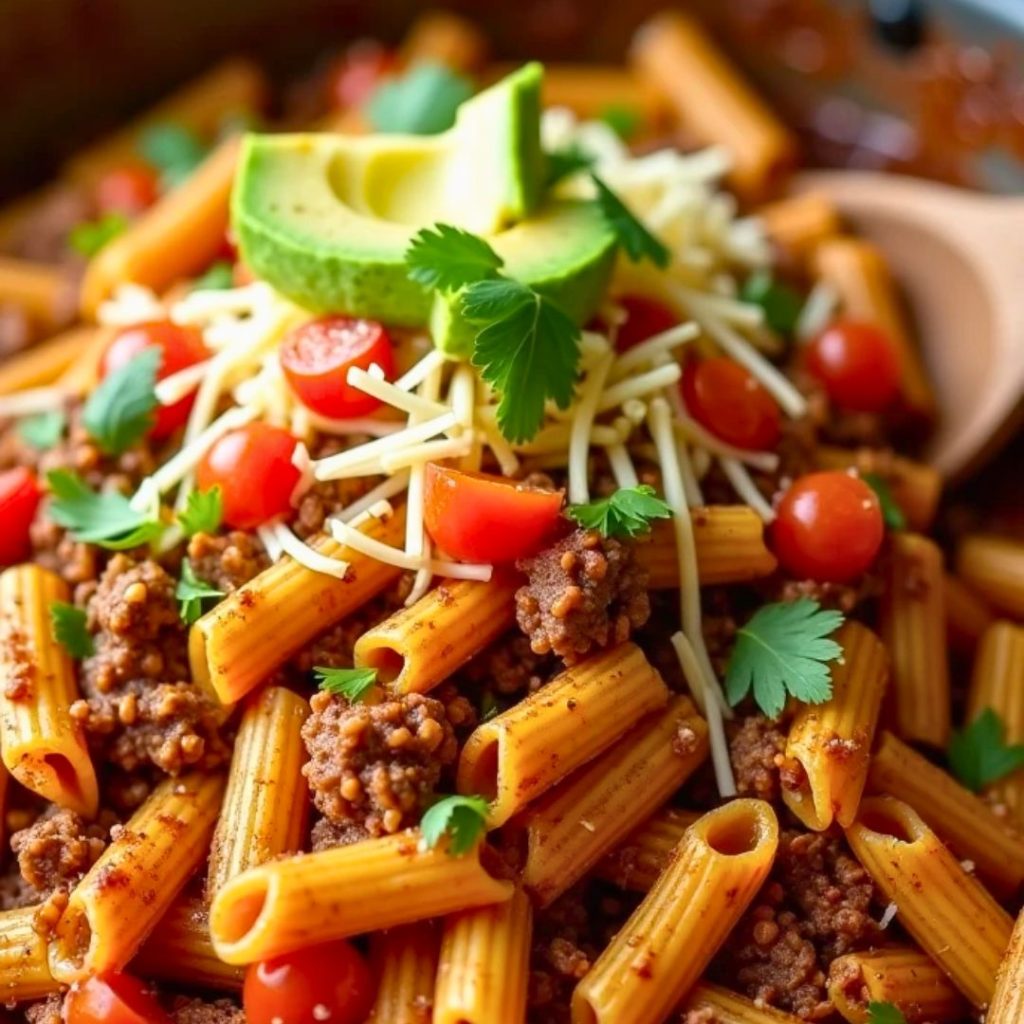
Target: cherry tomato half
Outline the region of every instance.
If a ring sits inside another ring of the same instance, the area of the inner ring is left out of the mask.
[[[357,367],[364,369],[375,363],[383,370],[388,380],[395,376],[394,356],[390,339],[383,326],[374,321],[340,316],[328,316],[307,322],[291,332],[281,344],[280,355],[281,365],[290,385],[302,403],[314,411],[331,418],[347,418],[368,415],[380,406],[379,400],[348,384],[347,375],[350,368]]]
[[[65,1024],[169,1024],[169,1017],[161,1008],[152,994],[139,979],[127,974],[110,973],[91,977],[72,986],[65,997],[62,1015]]]
[[[155,202],[159,194],[158,176],[154,170],[144,164],[129,164],[109,170],[99,179],[94,188],[94,201],[101,214],[119,213],[129,217],[137,216]]]
[[[297,443],[296,439],[284,429],[257,421],[230,432],[218,439],[200,461],[197,467],[197,484],[202,491],[218,485],[222,490],[223,518],[228,525],[242,529],[251,529],[289,511],[292,496],[302,474],[292,461]]]
[[[726,356],[700,360],[692,359],[687,361],[681,384],[682,395],[689,414],[716,437],[739,448],[761,450],[773,447],[778,440],[780,428],[780,411],[773,397],[748,370]]]
[[[374,41],[364,40],[351,45],[329,74],[326,86],[328,104],[342,110],[361,107],[384,78],[396,70],[397,63],[394,54]]]
[[[493,475],[465,472],[429,463],[426,468],[424,512],[426,529],[436,544],[451,556],[464,561],[492,563],[510,562],[537,553],[558,528],[563,497],[562,492],[540,490]]]
[[[159,321],[130,326],[118,331],[107,347],[100,363],[100,375],[104,377],[128,363],[146,348],[159,347],[162,352],[162,360],[156,379],[162,379],[209,358],[210,353],[203,342],[201,334],[196,328],[174,324],[169,321]],[[194,399],[194,394],[189,394],[171,405],[158,407],[150,433],[151,438],[158,440],[166,438],[186,422]]]
[[[883,539],[884,525],[879,502],[874,492],[863,480],[846,472],[830,471],[809,474],[797,479],[784,494],[777,508],[777,517],[772,527],[772,544],[783,568],[794,578],[839,583],[847,582],[863,574],[875,560]]]
[[[809,343],[805,357],[807,369],[824,387],[830,399],[840,408],[860,412],[880,412],[890,406],[900,393],[901,367],[898,354],[890,338],[882,331],[871,324],[850,320],[838,320],[827,327]]]
[[[41,497],[41,492],[34,473],[26,467],[17,467],[0,473],[0,524],[0,566],[11,565],[26,560],[31,551],[29,530]]]
[[[617,298],[616,302],[626,311],[627,319],[620,327],[616,339],[616,347],[620,352],[624,352],[651,337],[678,325],[681,321],[671,310],[656,300],[640,295],[628,295]]]
[[[336,941],[311,947],[253,964],[247,969],[243,992],[243,1004],[248,1024],[315,1024],[327,1020],[334,1024],[361,1024],[370,1012],[374,997],[373,979],[363,957],[347,941]]]

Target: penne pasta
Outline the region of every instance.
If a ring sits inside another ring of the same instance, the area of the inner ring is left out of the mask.
[[[26,907],[0,912],[0,1000],[8,1004],[41,997],[60,991],[60,984],[51,974],[47,958],[47,944],[45,936],[37,931],[36,917],[42,908],[38,906]]]
[[[708,756],[708,728],[688,698],[676,696],[665,709],[645,718],[603,755],[590,762],[525,810],[521,818],[510,823],[509,830],[525,832],[526,856],[521,879],[537,906],[546,906],[588,872],[599,859],[663,804]]]
[[[508,900],[512,896],[513,884],[491,876],[481,862],[482,843],[461,857],[450,855],[443,843],[432,849],[424,848],[419,830],[408,830],[403,833],[270,862],[242,873],[225,884],[214,898],[209,917],[215,951],[228,964],[248,963],[314,944]]]
[[[985,1017],[986,1024],[1016,1024],[1024,1019],[1024,911],[1018,917],[1012,935],[1011,940],[999,969],[994,995]]]
[[[695,507],[691,511],[699,577],[703,585],[744,582],[769,576],[777,567],[776,559],[764,542],[764,521],[748,505]],[[648,540],[635,546],[637,561],[648,573],[648,585],[652,590],[677,589],[679,585],[679,566],[672,523],[666,521],[654,523]]]
[[[926,743],[944,750],[950,735],[950,685],[945,633],[943,553],[932,540],[917,534],[898,532],[891,535],[886,587],[881,606],[881,633],[891,656],[893,700],[897,733],[905,740]]]
[[[419,15],[408,31],[399,49],[399,61],[406,66],[429,61],[439,63],[458,72],[473,73],[479,70],[485,61],[489,47],[487,39],[476,25],[450,11],[438,9],[427,11]]]
[[[71,717],[69,708],[78,695],[72,658],[52,636],[51,609],[54,602],[68,602],[71,590],[60,577],[37,564],[23,564],[6,569],[0,576],[0,750],[5,767],[18,782],[40,796],[89,818],[95,815],[98,803],[97,778],[81,727]]]
[[[840,233],[841,227],[838,211],[826,195],[809,192],[775,201],[759,208],[756,212],[772,242],[787,255],[798,261],[805,261],[818,245]]]
[[[110,842],[108,847],[73,891],[56,927],[49,949],[50,970],[60,982],[70,983],[96,973],[121,970],[131,960],[149,933],[155,928],[187,881],[203,863],[223,796],[224,782],[219,776],[195,773],[163,781]]]
[[[632,833],[621,846],[605,856],[595,869],[597,875],[626,890],[647,893],[667,865],[672,853],[688,827],[700,817],[700,812],[674,808],[666,808],[656,814]]]
[[[905,946],[855,952],[836,958],[830,966],[828,992],[836,1011],[850,1024],[869,1024],[869,1003],[889,1003],[900,1011],[908,1024],[956,1024],[968,1017],[968,1008],[963,998],[936,963],[928,955],[915,948]]]
[[[308,701],[284,687],[273,686],[251,695],[243,712],[235,742],[224,801],[211,846],[207,879],[208,898],[231,878],[249,868],[263,863],[283,853],[295,852],[303,846],[309,804],[307,786],[301,770],[307,757],[300,730],[309,712]]]
[[[951,649],[960,655],[973,655],[982,636],[995,620],[995,615],[983,600],[979,597],[956,576],[948,572],[944,576],[944,604],[946,616],[946,631],[947,641]]]
[[[460,793],[481,795],[491,801],[489,824],[492,829],[506,822],[514,813],[606,749],[648,713],[666,705],[669,694],[664,682],[635,644],[625,643],[569,668],[505,712],[478,726],[464,744],[458,765],[457,788]]]
[[[768,1006],[762,1006],[721,986],[700,981],[690,992],[683,1004],[684,1009],[698,1015],[702,1012],[710,1012],[710,1024],[798,1024],[799,1018]]]
[[[516,889],[511,898],[498,904],[462,911],[447,917],[444,922],[433,1007],[433,1024],[490,1024],[499,1020],[505,1024],[525,1024],[532,930],[532,912],[529,899],[521,889]]]
[[[422,921],[376,933],[371,940],[371,961],[377,981],[376,998],[367,1024],[433,1024],[434,988],[440,949],[440,927],[433,921]]]
[[[701,143],[722,145],[732,157],[731,186],[746,199],[762,199],[776,192],[797,160],[796,139],[730,65],[695,20],[677,11],[662,13],[642,26],[635,37],[631,57],[639,76],[660,91],[686,129]]]
[[[52,338],[37,344],[0,362],[0,396],[10,395],[20,390],[56,384],[71,392],[76,389],[65,386],[65,378],[72,366],[92,349],[97,338],[102,337],[104,346],[110,338],[106,331],[92,326],[77,326],[69,329]]]
[[[963,540],[958,549],[956,563],[957,575],[993,607],[1015,619],[1024,620],[1024,542],[988,535],[970,535]]]
[[[911,806],[888,796],[863,800],[856,822],[845,831],[852,851],[888,899],[896,905],[901,924],[976,1007],[987,1004],[992,996],[997,968],[1010,939],[1012,920],[980,883],[967,872]]]
[[[867,777],[873,738],[889,676],[889,660],[884,646],[872,631],[853,621],[847,621],[835,636],[844,654],[831,668],[833,696],[823,704],[802,704],[789,729],[785,754],[786,760],[797,762],[802,769],[802,783],[798,788],[783,784],[782,795],[787,806],[810,830],[823,831],[836,821],[843,826],[849,825],[855,817]]]
[[[74,282],[67,271],[56,265],[33,262],[0,255],[0,306],[14,306],[26,314],[38,333],[51,334],[65,326],[73,319],[76,302]]]
[[[359,637],[353,651],[355,665],[376,668],[378,680],[397,693],[427,692],[515,624],[515,593],[520,581],[509,574],[496,576],[489,581],[443,581],[412,606],[401,609]]]
[[[321,555],[349,562],[350,568],[345,580],[313,571],[285,556],[219,603],[192,626],[189,638],[189,657],[193,678],[226,705],[238,700],[305,644],[361,606],[395,580],[402,570],[346,548],[325,534],[309,543]],[[370,537],[387,544],[398,544],[404,536],[404,509],[380,518],[371,517],[359,528]]]
[[[572,1024],[661,1024],[698,978],[767,877],[778,845],[778,824],[773,809],[765,802],[739,798],[706,814],[686,830],[663,874],[575,989],[572,998]]]

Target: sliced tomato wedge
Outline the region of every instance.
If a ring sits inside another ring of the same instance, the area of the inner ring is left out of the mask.
[[[779,408],[772,396],[749,371],[728,357],[712,357],[705,359],[688,359],[681,384],[681,392],[688,412],[710,432],[727,443],[743,449],[771,449],[779,439],[781,416]]]
[[[117,973],[110,973],[91,977],[72,986],[65,997],[62,1015],[65,1024],[170,1024],[170,1019],[158,1004],[155,997],[142,981],[130,975]]]
[[[137,216],[155,202],[159,194],[159,180],[155,171],[145,164],[129,164],[113,168],[104,174],[97,182],[94,189],[94,199],[100,214],[118,213],[128,217]]]
[[[658,301],[642,295],[625,295],[615,300],[626,312],[627,318],[620,328],[616,337],[616,347],[620,352],[624,352],[658,334],[677,326],[680,322],[679,317],[670,309]]]
[[[41,497],[41,491],[34,473],[26,467],[17,467],[0,473],[0,562],[0,566],[12,565],[27,559],[31,553],[30,528]]]

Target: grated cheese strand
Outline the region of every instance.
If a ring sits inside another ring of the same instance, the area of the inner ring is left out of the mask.
[[[718,461],[725,475],[740,498],[756,512],[765,523],[772,523],[776,517],[774,510],[758,489],[744,466],[739,462],[733,459],[721,456]]]
[[[184,398],[199,386],[209,370],[212,360],[203,361],[187,367],[161,380],[157,381],[154,390],[158,402],[165,406],[174,404]]]
[[[65,390],[55,387],[38,387],[19,391],[0,397],[0,419],[13,418],[58,410],[61,409],[70,396]]]
[[[436,417],[446,412],[446,407],[440,403],[423,398],[416,394],[403,390],[372,373],[353,365],[348,371],[346,378],[348,384],[378,399],[382,402],[408,414],[415,414],[425,417]]]
[[[350,524],[357,518],[381,503],[399,495],[407,489],[410,478],[410,469],[404,469],[387,479],[347,506],[335,513],[334,517],[342,522]]]
[[[573,504],[585,504],[589,502],[588,461],[590,438],[593,428],[597,405],[603,391],[605,380],[615,358],[614,351],[608,350],[595,363],[581,386],[569,437],[568,482],[568,501]]]
[[[659,357],[668,355],[675,349],[696,339],[700,333],[700,327],[692,322],[687,322],[658,333],[631,348],[625,353],[617,358],[609,373],[609,380],[613,382],[630,375],[643,366],[654,363]]]
[[[675,384],[680,380],[682,373],[680,365],[674,361],[670,363],[614,384],[607,388],[600,397],[597,407],[597,413],[606,412],[619,406],[628,400],[642,397]]]
[[[628,451],[624,444],[617,444],[606,447],[606,452],[618,488],[629,488],[636,487],[639,483],[638,475]]]
[[[310,547],[299,538],[281,521],[270,525],[273,535],[283,551],[297,562],[313,571],[344,579],[349,569],[349,563],[343,560],[328,557]]]

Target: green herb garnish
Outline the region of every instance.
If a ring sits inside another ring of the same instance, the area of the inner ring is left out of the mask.
[[[338,668],[317,666],[312,670],[319,688],[336,696],[346,697],[351,703],[361,702],[375,685],[377,680],[377,668]]]
[[[448,836],[448,851],[451,855],[460,856],[470,851],[485,830],[489,803],[484,797],[472,795],[454,795],[440,799],[424,813],[420,825],[425,846],[432,850],[444,834]]]
[[[1008,775],[1024,766],[1024,744],[1007,744],[1004,739],[1005,733],[1004,724],[999,715],[992,707],[986,707],[976,718],[961,730],[954,732],[948,747],[948,756],[950,767],[955,776],[971,791],[978,792],[988,785]]]
[[[881,475],[874,473],[863,473],[860,478],[876,493],[884,523],[890,529],[898,531],[906,529],[907,524],[904,512],[894,497],[887,481]]]
[[[372,94],[366,107],[366,111],[372,126],[377,132],[428,135],[441,133],[454,125],[458,107],[473,94],[473,86],[469,80],[437,62],[423,62],[416,65],[403,76],[383,82]]]
[[[67,423],[67,414],[62,410],[55,410],[41,413],[20,420],[17,425],[17,432],[23,440],[37,450],[44,451],[54,447],[60,440],[65,430]]]
[[[907,1024],[906,1018],[900,1009],[891,1003],[873,1001],[868,1003],[868,1019],[867,1024]]]
[[[622,105],[613,104],[606,107],[598,113],[598,119],[606,124],[624,141],[628,141],[636,132],[641,122],[641,118],[638,112],[632,108]]]
[[[101,249],[125,230],[129,222],[126,216],[119,212],[111,212],[95,221],[80,222],[71,229],[67,237],[68,244],[74,251],[87,258],[95,256]]]
[[[84,610],[66,602],[56,601],[50,604],[51,629],[54,639],[62,646],[72,658],[80,659],[95,654],[94,641],[87,628],[87,616]]]
[[[589,171],[593,166],[595,162],[593,157],[580,148],[575,142],[564,149],[546,152],[547,167],[545,183],[547,188],[574,174],[583,171]]]
[[[775,279],[769,271],[759,270],[751,274],[744,283],[740,292],[740,298],[744,302],[761,307],[764,313],[766,323],[774,331],[785,336],[793,335],[804,302],[793,289]]]
[[[224,592],[210,586],[196,577],[188,559],[182,561],[181,576],[175,588],[175,596],[179,603],[179,613],[182,619],[187,625],[191,625],[199,619],[203,613],[203,600],[225,597]]]
[[[82,424],[104,453],[110,455],[119,454],[143,437],[153,424],[153,413],[158,403],[155,392],[156,376],[162,361],[162,351],[156,347],[143,349],[127,363],[107,375],[90,395],[82,409]]]
[[[416,234],[405,254],[405,260],[409,270],[409,277],[426,287],[457,290],[468,284],[494,277],[503,264],[503,260],[484,239],[462,229],[440,223],[431,228],[424,228]]]
[[[162,531],[162,525],[133,508],[128,499],[116,492],[93,492],[78,475],[68,470],[52,470],[46,476],[51,495],[48,507],[49,514],[54,521],[68,530],[76,541],[94,543],[111,550],[122,550],[136,547],[154,540]]]
[[[655,495],[654,488],[647,484],[628,488],[621,488],[610,496],[587,504],[568,506],[565,511],[566,515],[585,528],[598,530],[604,537],[633,538],[650,530],[652,520],[671,518],[672,512],[670,506]]]
[[[150,165],[160,173],[162,185],[166,188],[175,187],[187,179],[205,158],[207,149],[195,132],[181,125],[168,122],[151,126],[143,132],[138,144],[139,153]]]
[[[619,244],[626,252],[632,261],[637,262],[646,258],[662,269],[666,268],[670,261],[670,253],[666,246],[650,232],[609,187],[595,174],[591,171],[591,177],[598,191],[597,202],[608,226],[614,233]]]
[[[231,263],[225,260],[215,261],[193,284],[192,291],[211,290],[226,290],[232,288],[234,283],[234,271]]]
[[[211,534],[216,532],[222,522],[223,510],[222,492],[218,484],[206,491],[192,490],[188,495],[185,508],[177,516],[187,538],[199,533]]]

